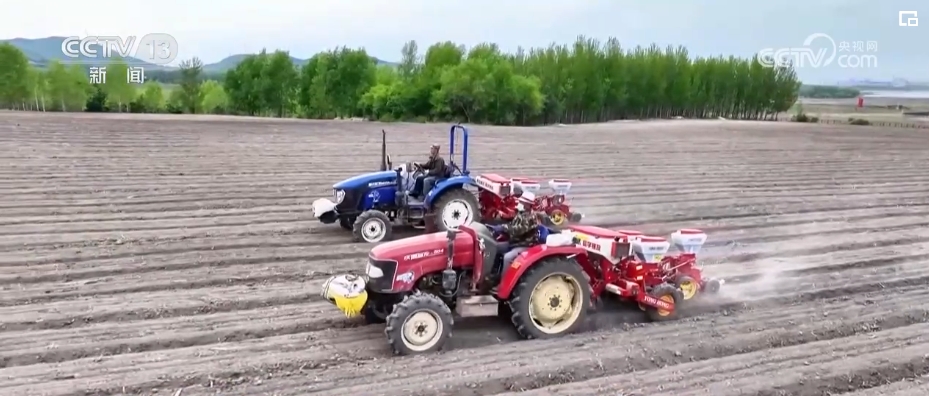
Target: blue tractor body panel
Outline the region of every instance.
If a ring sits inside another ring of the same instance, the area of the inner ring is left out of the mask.
[[[396,205],[396,200],[397,190],[395,184],[389,184],[381,187],[373,188],[366,194],[362,201],[360,210],[363,211],[375,208],[394,208]]]
[[[382,186],[395,185],[397,176],[396,172],[391,170],[392,171],[381,171],[362,174],[344,180],[333,185],[333,189],[338,189],[347,190],[367,187],[374,188],[378,188]]]

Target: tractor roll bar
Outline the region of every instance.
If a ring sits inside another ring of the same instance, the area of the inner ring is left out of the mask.
[[[460,168],[463,174],[467,174],[468,170],[467,164],[468,156],[468,128],[459,124],[452,125],[449,131],[450,135],[449,152],[449,161],[453,161],[454,159],[455,136],[456,130],[460,129],[463,135],[462,140],[463,145],[462,154],[462,163]]]

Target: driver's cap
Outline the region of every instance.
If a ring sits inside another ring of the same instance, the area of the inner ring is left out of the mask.
[[[438,144],[432,144],[430,147],[430,149],[439,149],[440,147],[440,145]]]
[[[534,193],[530,191],[524,191],[518,200],[521,203],[528,205],[530,205],[534,203],[535,197]]]

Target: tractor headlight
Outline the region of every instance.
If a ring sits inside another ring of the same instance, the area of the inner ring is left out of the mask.
[[[345,191],[340,189],[335,189],[333,193],[334,195],[335,203],[337,204],[341,204],[344,199],[345,195]]]
[[[368,276],[369,278],[373,279],[383,277],[384,273],[381,269],[374,266],[369,263],[366,264],[365,272]]]

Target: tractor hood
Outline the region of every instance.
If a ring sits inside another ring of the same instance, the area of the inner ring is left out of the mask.
[[[371,258],[377,260],[391,260],[396,261],[401,265],[415,261],[419,261],[426,258],[433,258],[445,260],[448,241],[445,232],[438,232],[411,237],[384,243],[373,248],[370,253]],[[460,256],[473,256],[473,250],[474,246],[472,238],[464,232],[456,234],[455,249],[456,262]]]
[[[396,183],[396,171],[379,171],[359,175],[346,179],[333,185],[333,189],[350,190],[365,187],[372,183],[378,183],[378,185],[370,187],[378,187],[392,183]]]

